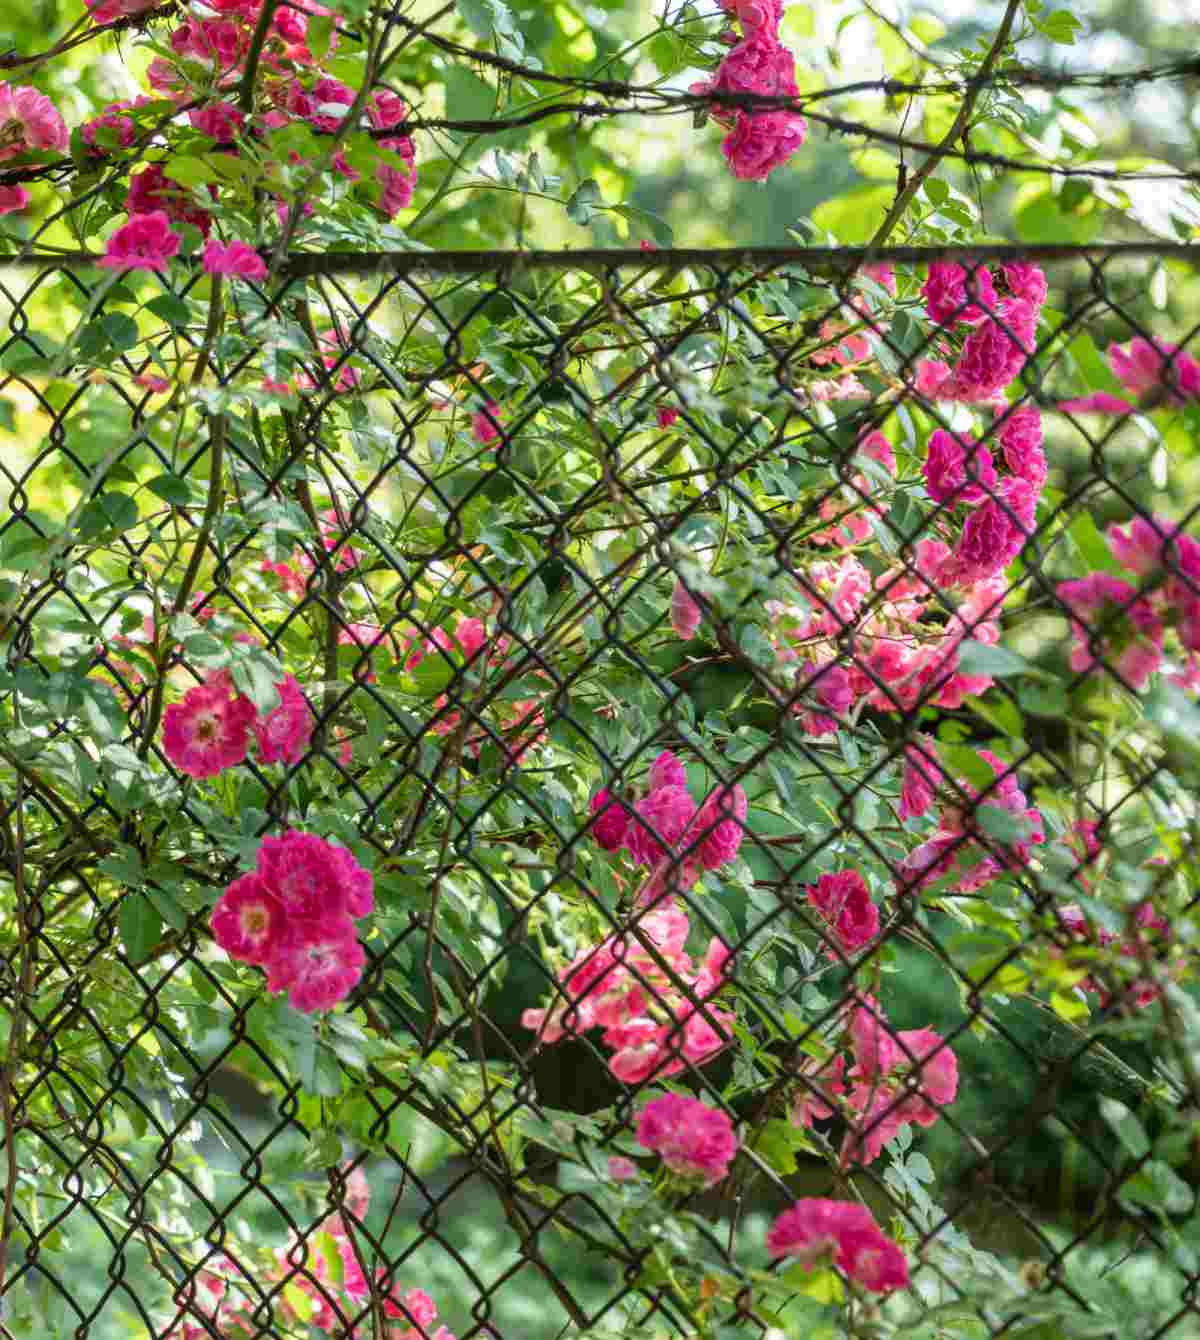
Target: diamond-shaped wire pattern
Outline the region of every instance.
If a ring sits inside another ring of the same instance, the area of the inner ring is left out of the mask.
[[[1198,280],[1178,247],[935,252],[297,258],[279,289],[126,279],[91,311],[97,273],[73,262],[3,272],[0,389],[8,415],[0,544],[6,658],[1,682],[6,1050],[0,1058],[10,1222],[0,1334],[104,1337],[474,1336],[806,1334],[826,1312],[767,1271],[766,1222],[799,1196],[859,1197],[904,1245],[913,1285],[877,1305],[914,1335],[1199,1335],[1191,1121],[1198,1100],[1192,995],[1200,601],[1193,438],[1200,429],[1200,333],[1151,299],[1149,275],[1165,263],[1189,296]],[[308,1016],[214,944],[209,912],[267,837],[297,827],[346,846],[374,876],[374,913],[359,925],[366,966],[343,1009]],[[683,1200],[675,1227],[646,1221],[652,1163],[633,1136],[646,1096],[667,1083],[730,1113],[743,1140],[728,1178]],[[212,777],[187,776],[162,730],[173,705],[223,671],[258,714],[248,753]],[[69,347],[48,313],[86,313]]]

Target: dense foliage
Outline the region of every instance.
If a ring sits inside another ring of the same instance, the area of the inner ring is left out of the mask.
[[[90,0],[70,29],[10,58],[0,93],[0,242],[12,262],[0,416],[11,441],[0,550],[5,1016],[0,1092],[8,1170],[0,1270],[9,1327],[121,1337],[561,1335],[1065,1335],[1195,1333],[1194,1143],[1200,1064],[1193,982],[1200,662],[1200,545],[1190,508],[1200,404],[1195,277],[1181,248],[1032,256],[986,243],[982,190],[1048,238],[1091,241],[1090,223],[1188,238],[1198,221],[1194,182],[1148,154],[1113,161],[1063,89],[1038,101],[1022,44],[1071,44],[1076,15],[1012,0],[974,49],[938,51],[943,26],[844,7],[886,74],[836,92],[809,7],[743,0],[719,10],[517,9],[482,0],[437,9],[220,0],[190,7]],[[669,224],[643,207],[619,115],[670,118],[747,211],[832,128],[868,180],[821,203],[801,231],[824,246],[773,257],[677,256]],[[560,241],[583,228],[618,255],[446,258],[437,252]],[[1041,1141],[1062,1164],[1062,1213],[1043,1216],[1022,1159]],[[114,42],[145,77],[139,95],[96,97]],[[972,1188],[987,1183],[1016,1211],[1005,1232],[971,1220]],[[1022,1110],[999,1121],[990,1076],[1021,1073]],[[490,1259],[462,1235],[501,1218]],[[975,248],[887,255],[892,241]],[[480,1203],[445,1208],[468,1176]],[[540,1289],[509,1312],[513,1277]]]

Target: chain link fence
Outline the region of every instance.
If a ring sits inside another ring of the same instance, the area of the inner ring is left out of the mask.
[[[3,1136],[7,1160],[2,1334],[86,1337],[485,1336],[823,1334],[800,1285],[768,1264],[766,1222],[798,1196],[860,1197],[904,1238],[913,1286],[851,1316],[858,1335],[885,1317],[912,1334],[1197,1336],[1193,1143],[1177,1114],[1194,1110],[1195,670],[1190,631],[1162,614],[1200,596],[1164,516],[1187,532],[1196,508],[1200,334],[1170,315],[1199,291],[1190,248],[1025,249],[297,256],[277,286],[102,276],[82,258],[7,264],[0,278],[3,672]],[[359,927],[366,965],[345,1009],[316,1017],[296,1011],[213,943],[210,909],[270,835],[314,827],[373,872],[375,913]],[[676,1227],[637,1218],[653,1170],[632,1134],[648,1091],[668,1077],[729,1114],[747,1134],[728,1178],[685,1201]],[[208,781],[181,772],[162,743],[169,706],[223,672],[264,718],[288,699],[282,669],[296,678],[303,746],[269,745]],[[859,1092],[834,1051],[848,1019],[898,1056]],[[1156,532],[1162,561],[1122,566],[1105,530],[1140,518]],[[1014,369],[1004,391],[967,375],[984,342]],[[1036,330],[1017,310],[1035,262],[1049,281]],[[924,285],[930,264],[959,265],[960,287],[940,300]],[[1064,594],[1062,583],[1094,570],[1110,585]],[[951,1051],[958,1097],[938,1101]],[[1041,471],[1040,501],[1013,485]],[[991,575],[979,554],[1012,550]]]

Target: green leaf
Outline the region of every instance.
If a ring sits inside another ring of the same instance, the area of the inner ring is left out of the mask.
[[[785,1176],[795,1172],[797,1168],[793,1135],[794,1129],[789,1121],[778,1119],[767,1121],[753,1140],[753,1151],[779,1175]]]
[[[960,673],[967,675],[988,676],[998,678],[1029,672],[1031,668],[1025,658],[999,645],[987,644],[972,640],[964,640],[958,647]]]
[[[126,721],[115,694],[107,683],[85,677],[82,687],[82,698],[80,714],[90,733],[103,743],[118,741],[125,728]]]
[[[994,784],[996,775],[990,764],[971,748],[959,745],[949,745],[942,748],[943,756],[952,773],[962,776],[969,784],[977,789],[983,789]]]
[[[1017,696],[1020,707],[1030,714],[1047,718],[1059,718],[1065,715],[1069,709],[1070,699],[1064,688],[1056,683],[1026,683],[1019,688]]]
[[[304,1051],[304,1063],[298,1070],[298,1075],[305,1090],[320,1097],[336,1097],[341,1093],[343,1079],[342,1070],[335,1055],[325,1043],[314,1039],[313,1047]]]
[[[674,235],[671,226],[657,215],[639,207],[626,204],[612,206],[612,212],[619,214],[643,228],[651,232],[656,243],[667,248],[673,245]]]
[[[999,805],[984,803],[977,806],[974,811],[974,817],[980,828],[991,837],[1006,845],[1012,845],[1026,840],[1030,834],[1031,826],[1029,820]]]
[[[1100,569],[1116,575],[1125,575],[1117,563],[1090,512],[1082,510],[1068,526],[1067,532],[1086,564],[1088,571]]]
[[[53,546],[53,540],[27,531],[17,531],[6,537],[0,555],[0,568],[12,571],[26,571],[37,568],[43,561]]]
[[[1137,1174],[1121,1183],[1118,1192],[1119,1200],[1130,1201],[1167,1215],[1180,1215],[1188,1213],[1192,1208],[1195,1197],[1191,1189],[1165,1162],[1155,1160],[1146,1164]]]
[[[127,531],[138,524],[139,512],[135,501],[128,495],[115,491],[109,491],[92,500],[81,511],[76,525],[81,538],[89,540],[110,532]]]
[[[118,913],[118,929],[125,952],[134,964],[142,963],[162,937],[162,923],[159,913],[142,891],[130,891],[123,897]]]
[[[100,323],[111,346],[120,353],[138,345],[140,338],[136,322],[126,314],[111,311],[101,319]]]
[[[1014,221],[1018,239],[1025,242],[1064,242],[1085,244],[1093,240],[1102,228],[1106,213],[1100,209],[1092,209],[1085,212],[1078,210],[1064,210],[1057,196],[1048,188],[1035,195],[1016,211]]]
[[[599,185],[595,179],[589,177],[583,181],[566,203],[566,212],[569,219],[578,225],[585,226],[590,222],[597,208],[603,206],[603,198]]]
[[[842,1283],[837,1274],[829,1267],[814,1269],[799,1263],[786,1269],[779,1278],[797,1293],[823,1304],[839,1303],[844,1296]]]
[[[937,206],[943,205],[950,197],[950,187],[944,182],[939,179],[931,177],[924,183],[924,193],[931,203]]]
[[[321,63],[329,51],[335,28],[335,16],[310,13],[308,16],[305,43],[317,63]]]
[[[164,173],[170,179],[186,187],[205,185],[222,180],[220,176],[203,158],[189,155],[176,155],[167,159],[164,165]]]
[[[829,231],[840,241],[849,245],[859,245],[868,242],[878,226],[895,194],[894,187],[890,184],[866,186],[844,193],[820,204],[812,211],[811,220],[816,227]]]
[[[260,716],[268,714],[278,708],[280,700],[277,684],[278,670],[273,661],[260,653],[234,657],[231,671],[234,685],[251,699]]]
[[[173,327],[178,327],[186,325],[190,319],[190,310],[186,303],[173,294],[168,293],[159,296],[147,304],[147,310],[158,316],[169,325]]]
[[[482,0],[457,0],[457,6],[460,16],[476,35],[485,41],[490,41],[493,35],[493,26],[490,7]]]
[[[1146,699],[1144,708],[1147,719],[1157,725],[1176,747],[1190,759],[1193,765],[1200,764],[1200,710],[1184,691],[1167,681],[1160,679]]]
[[[451,65],[444,72],[443,77],[445,85],[448,116],[456,120],[490,120],[495,112],[497,96],[494,88],[474,74],[458,65]]]
[[[146,486],[148,490],[172,505],[180,507],[185,506],[191,502],[191,490],[186,480],[180,476],[172,474],[164,474],[148,482]]]
[[[1081,20],[1074,14],[1065,10],[1058,10],[1032,20],[1034,27],[1047,38],[1055,43],[1073,45],[1076,40],[1076,32],[1083,26]]]
[[[1117,1136],[1121,1144],[1132,1158],[1139,1159],[1145,1156],[1150,1150],[1150,1142],[1139,1120],[1127,1106],[1118,1099],[1111,1097],[1100,1097],[1099,1104],[1101,1116]]]

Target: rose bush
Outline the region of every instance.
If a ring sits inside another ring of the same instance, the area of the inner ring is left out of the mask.
[[[1043,1324],[1095,1335],[1090,1300],[963,1229],[950,1147],[965,1147],[981,1180],[1011,1140],[974,1122],[990,1091],[975,1048],[1008,1046],[1018,1005],[1037,1021],[1050,1093],[1093,1064],[1110,1221],[1173,1234],[1173,1268],[1190,1279],[1192,1057],[1200,545],[1189,503],[1200,385],[1192,318],[1126,275],[1098,346],[1066,310],[1084,272],[967,245],[985,231],[937,152],[870,216],[878,246],[903,222],[926,253],[796,252],[777,264],[688,269],[635,234],[666,225],[631,200],[637,173],[590,123],[564,148],[538,78],[614,102],[680,76],[669,103],[715,121],[730,190],[751,193],[813,154],[822,76],[781,5],[738,2],[706,17],[687,7],[619,47],[591,10],[532,16],[471,0],[427,23],[371,5],[228,0],[183,10],[87,0],[81,43],[128,39],[143,58],[140,91],[117,102],[52,75],[70,40],[0,85],[0,230],[40,273],[1,360],[7,421],[20,429],[0,542],[7,659],[0,681],[10,1019],[0,1078],[4,1141],[28,1154],[2,1214],[21,1280],[55,1250],[44,1202],[123,1197],[150,1282],[130,1289],[159,1337],[338,1334],[409,1340],[486,1326],[492,1281],[462,1321],[407,1268],[366,1180],[373,1160],[428,1174],[422,1141],[486,1178],[520,1269],[552,1277],[541,1242],[561,1230],[613,1270],[595,1317],[551,1289],[574,1334],[614,1335],[607,1311],[681,1335],[958,1334]],[[1063,30],[1038,4],[1013,5],[985,57],[966,57],[951,92],[1003,159],[1022,144],[1004,100],[1021,40]],[[429,253],[521,241],[545,210],[603,243],[642,240],[610,264],[463,260]],[[217,1131],[280,1222],[264,1242],[180,1152]],[[328,1201],[307,1225],[282,1208],[262,1150],[285,1135],[302,1150],[288,1176],[326,1169]],[[230,1072],[251,1085],[279,1122],[261,1144],[207,1096]],[[1104,513],[1067,469],[1077,433],[1109,495]],[[1125,442],[1151,444],[1153,499]],[[813,215],[855,233],[858,201]],[[904,74],[932,72],[907,35]],[[442,1245],[436,1194],[421,1233]],[[1063,1142],[1099,1143],[1082,1117]]]

